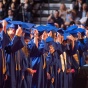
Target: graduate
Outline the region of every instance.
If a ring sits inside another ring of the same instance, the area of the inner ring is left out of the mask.
[[[40,77],[42,77],[43,63],[42,54],[43,56],[44,43],[41,42],[41,35],[42,35],[44,31],[39,30],[37,29],[33,29],[34,33],[34,38],[28,43],[28,47],[30,51],[30,56],[31,64],[31,68],[34,70],[36,70],[36,72],[33,76],[32,87],[35,88],[41,88],[42,84],[41,81],[42,83],[42,78]]]
[[[6,33],[6,29],[7,23],[4,19],[4,22],[3,20],[1,24],[0,22],[0,88],[3,88],[5,81],[6,79],[7,81],[6,68],[7,70],[6,62],[5,51],[5,47],[8,45],[9,41],[8,37]]]
[[[8,72],[7,70],[8,79],[6,85],[7,88],[7,84],[9,88],[17,88],[16,81],[16,63],[15,62],[17,61],[15,55],[16,55],[16,51],[20,50],[24,45],[24,44],[21,37],[22,35],[23,30],[21,29],[23,28],[19,27],[18,28],[16,31],[14,27],[16,26],[15,25],[11,24],[8,30],[7,29],[7,33],[9,37],[10,43],[5,47],[6,53],[6,57],[8,58],[6,58],[8,62],[7,61],[8,65]]]
[[[36,74],[36,71],[34,70],[32,70],[30,60],[30,51],[29,51],[27,46],[30,40],[30,32],[29,31],[25,31],[25,34],[24,39],[25,45],[21,50],[21,54],[23,59],[22,60],[22,79],[21,88],[32,88],[32,78],[35,72]]]
[[[42,88],[47,88],[47,76],[46,72],[47,74],[46,63],[46,58],[48,54],[48,46],[46,42],[47,36],[48,38],[47,27],[45,26],[40,25],[40,26],[37,27],[37,28],[42,30],[43,31],[44,31],[42,35],[40,36],[42,37],[41,40],[42,44],[44,45],[42,59],[43,64],[42,75],[42,80],[41,85],[42,83]]]
[[[57,83],[58,85],[57,80],[57,76],[59,75],[57,75],[59,72],[59,62],[58,55],[56,47],[56,43],[55,43],[53,38],[52,37],[48,37],[46,40],[47,44],[48,42],[49,50],[47,58],[46,56],[47,68],[47,88],[57,88],[58,87]]]
[[[58,81],[57,82],[58,86],[57,84],[58,88],[62,87],[61,86],[61,79],[60,81],[61,78],[60,77],[62,69],[62,65],[63,61],[62,63],[63,57],[62,53],[63,54],[62,46],[63,38],[64,31],[62,29],[58,29],[57,32],[56,42],[57,44],[57,50],[59,62],[59,66],[58,75]],[[61,58],[62,58],[62,59],[61,60]]]

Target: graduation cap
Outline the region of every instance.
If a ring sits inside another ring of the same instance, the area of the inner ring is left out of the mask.
[[[77,34],[80,32],[84,37],[85,33],[85,29],[81,28],[77,28],[77,29],[73,31],[69,31],[69,33],[75,37],[79,36]]]
[[[28,30],[29,30],[35,26],[35,24],[23,22],[23,24],[24,24],[29,28],[24,28]],[[24,25],[24,27],[25,27],[25,26]]]
[[[41,25],[35,28],[36,29],[37,29],[39,33],[39,36],[41,36],[45,30],[46,27]]]
[[[24,38],[25,39],[30,39],[30,31],[29,31],[26,29],[24,29],[23,32],[25,33]]]
[[[50,25],[46,25],[47,27],[47,32],[53,31],[51,32],[57,32],[58,28],[57,28],[54,26]]]
[[[67,40],[67,37],[70,36],[70,33],[64,33],[64,40]]]
[[[12,19],[8,17],[8,18],[3,19],[7,21],[7,22],[12,21]]]
[[[8,31],[9,28],[16,29],[16,26],[13,24],[8,24],[6,28]]]
[[[52,37],[48,37],[46,40],[46,44],[47,42],[49,46],[52,45],[53,46],[55,50],[57,50],[57,46],[56,43],[55,43],[53,38]]]
[[[78,28],[78,26],[77,25],[73,25],[69,27],[68,27],[66,31],[66,32],[71,31],[72,31]]]
[[[77,28],[79,29],[75,30],[78,34],[79,32],[84,36],[86,31],[84,30],[86,29],[81,28]]]
[[[59,32],[62,36],[64,34],[64,30],[61,28],[60,28],[56,31]]]
[[[49,36],[46,40],[46,43],[50,43],[54,42],[54,39],[53,38]]]
[[[33,24],[29,23],[31,24],[19,21],[9,21],[9,24],[14,24],[17,28],[18,26],[18,25],[22,27],[22,28],[29,29],[35,25]]]
[[[69,33],[74,37],[78,37],[77,32],[75,31],[70,31]]]

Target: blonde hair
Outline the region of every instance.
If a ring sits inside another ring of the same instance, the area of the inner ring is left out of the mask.
[[[27,46],[24,46],[22,49],[23,52],[28,59],[29,53]]]

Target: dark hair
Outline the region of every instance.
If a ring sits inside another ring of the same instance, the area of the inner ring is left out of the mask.
[[[88,54],[85,59],[87,62],[88,60]]]
[[[70,24],[71,25],[75,24],[75,22],[73,21],[71,21]]]

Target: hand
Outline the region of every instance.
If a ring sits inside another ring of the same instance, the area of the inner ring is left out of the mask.
[[[3,30],[6,34],[6,31],[7,23],[4,19],[2,23],[3,27]]]
[[[67,37],[69,40],[74,41],[74,37],[71,35]]]
[[[22,76],[22,80],[24,80],[24,76]]]
[[[75,70],[73,69],[71,69],[71,73],[75,73]]]
[[[52,85],[54,82],[54,78],[52,78],[51,81]]]
[[[58,71],[58,75],[60,73],[61,69],[59,67]]]
[[[45,31],[42,36],[42,40],[47,40],[45,39],[49,36],[48,35]]]
[[[5,75],[4,80],[6,81],[8,77],[9,76]]]
[[[21,27],[19,26],[17,30],[16,31],[16,35],[20,37],[22,36],[23,31]]]
[[[32,73],[32,75],[36,73],[36,70],[34,70],[30,68],[27,69],[27,70],[31,75]]]
[[[38,38],[36,37],[34,37],[34,42],[36,45],[37,48],[38,46]]]
[[[34,37],[38,37],[38,30],[36,29],[34,29]]]
[[[2,25],[6,27],[7,26],[7,22],[4,20],[3,19]]]
[[[49,73],[47,71],[47,79],[50,80],[51,78]]]
[[[59,27],[58,23],[54,23],[54,24],[58,29]]]
[[[82,39],[82,36],[80,32],[76,35],[78,35],[78,39]]]
[[[60,33],[57,33],[56,43],[57,42],[59,42],[61,45],[62,39],[62,35],[61,37]]]
[[[67,73],[71,73],[71,69],[67,69],[66,72]]]

